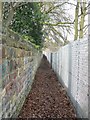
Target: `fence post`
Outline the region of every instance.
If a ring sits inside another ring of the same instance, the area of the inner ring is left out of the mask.
[[[52,54],[54,53],[51,53],[51,68],[52,66]]]
[[[90,73],[89,75],[90,71],[90,49],[89,51],[90,47],[89,49],[90,45],[90,0],[88,3],[88,87],[89,85],[88,89],[88,93],[89,97],[88,98],[88,102],[90,102],[90,83],[89,78],[90,80]],[[88,103],[88,118],[90,118],[90,103]]]

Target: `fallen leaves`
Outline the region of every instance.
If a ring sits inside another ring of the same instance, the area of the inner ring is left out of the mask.
[[[48,62],[45,58],[43,58],[40,66],[37,71],[34,82],[32,86],[32,88],[28,96],[27,96],[25,104],[24,104],[19,116],[17,117],[20,118],[74,118],[72,119],[76,118],[76,116],[74,108],[72,104],[69,99],[65,90],[59,82],[54,72],[51,68],[50,64]]]

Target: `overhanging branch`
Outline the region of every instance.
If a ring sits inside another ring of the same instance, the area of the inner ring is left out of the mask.
[[[49,25],[53,26],[62,25],[66,25],[64,26],[71,24],[69,25],[74,24],[74,22],[59,22],[55,23],[54,24],[52,23],[43,23],[43,25]]]
[[[47,14],[51,12],[53,10],[65,4],[70,4],[76,6],[75,4],[67,2],[64,2],[64,3],[57,5],[53,7],[49,7],[51,8],[49,10],[45,12]]]

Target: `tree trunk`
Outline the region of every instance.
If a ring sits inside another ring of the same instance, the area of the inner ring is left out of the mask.
[[[83,38],[83,32],[85,19],[86,10],[85,7],[85,2],[83,2],[81,8],[81,14],[80,25],[79,23],[80,27],[79,38]]]
[[[75,11],[75,25],[74,23],[75,29],[74,27],[75,31],[74,40],[77,40],[78,36],[78,20],[79,8],[79,2],[77,2],[77,5]]]

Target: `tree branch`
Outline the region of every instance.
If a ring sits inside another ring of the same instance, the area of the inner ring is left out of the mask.
[[[50,23],[43,23],[43,25],[49,25],[53,26],[62,25],[66,25],[71,24],[69,25],[74,24],[74,22],[58,22],[54,24]]]
[[[65,4],[70,4],[76,6],[75,4],[67,2],[63,2],[63,3],[50,8],[49,10],[45,12],[47,14],[51,12],[53,10]]]

